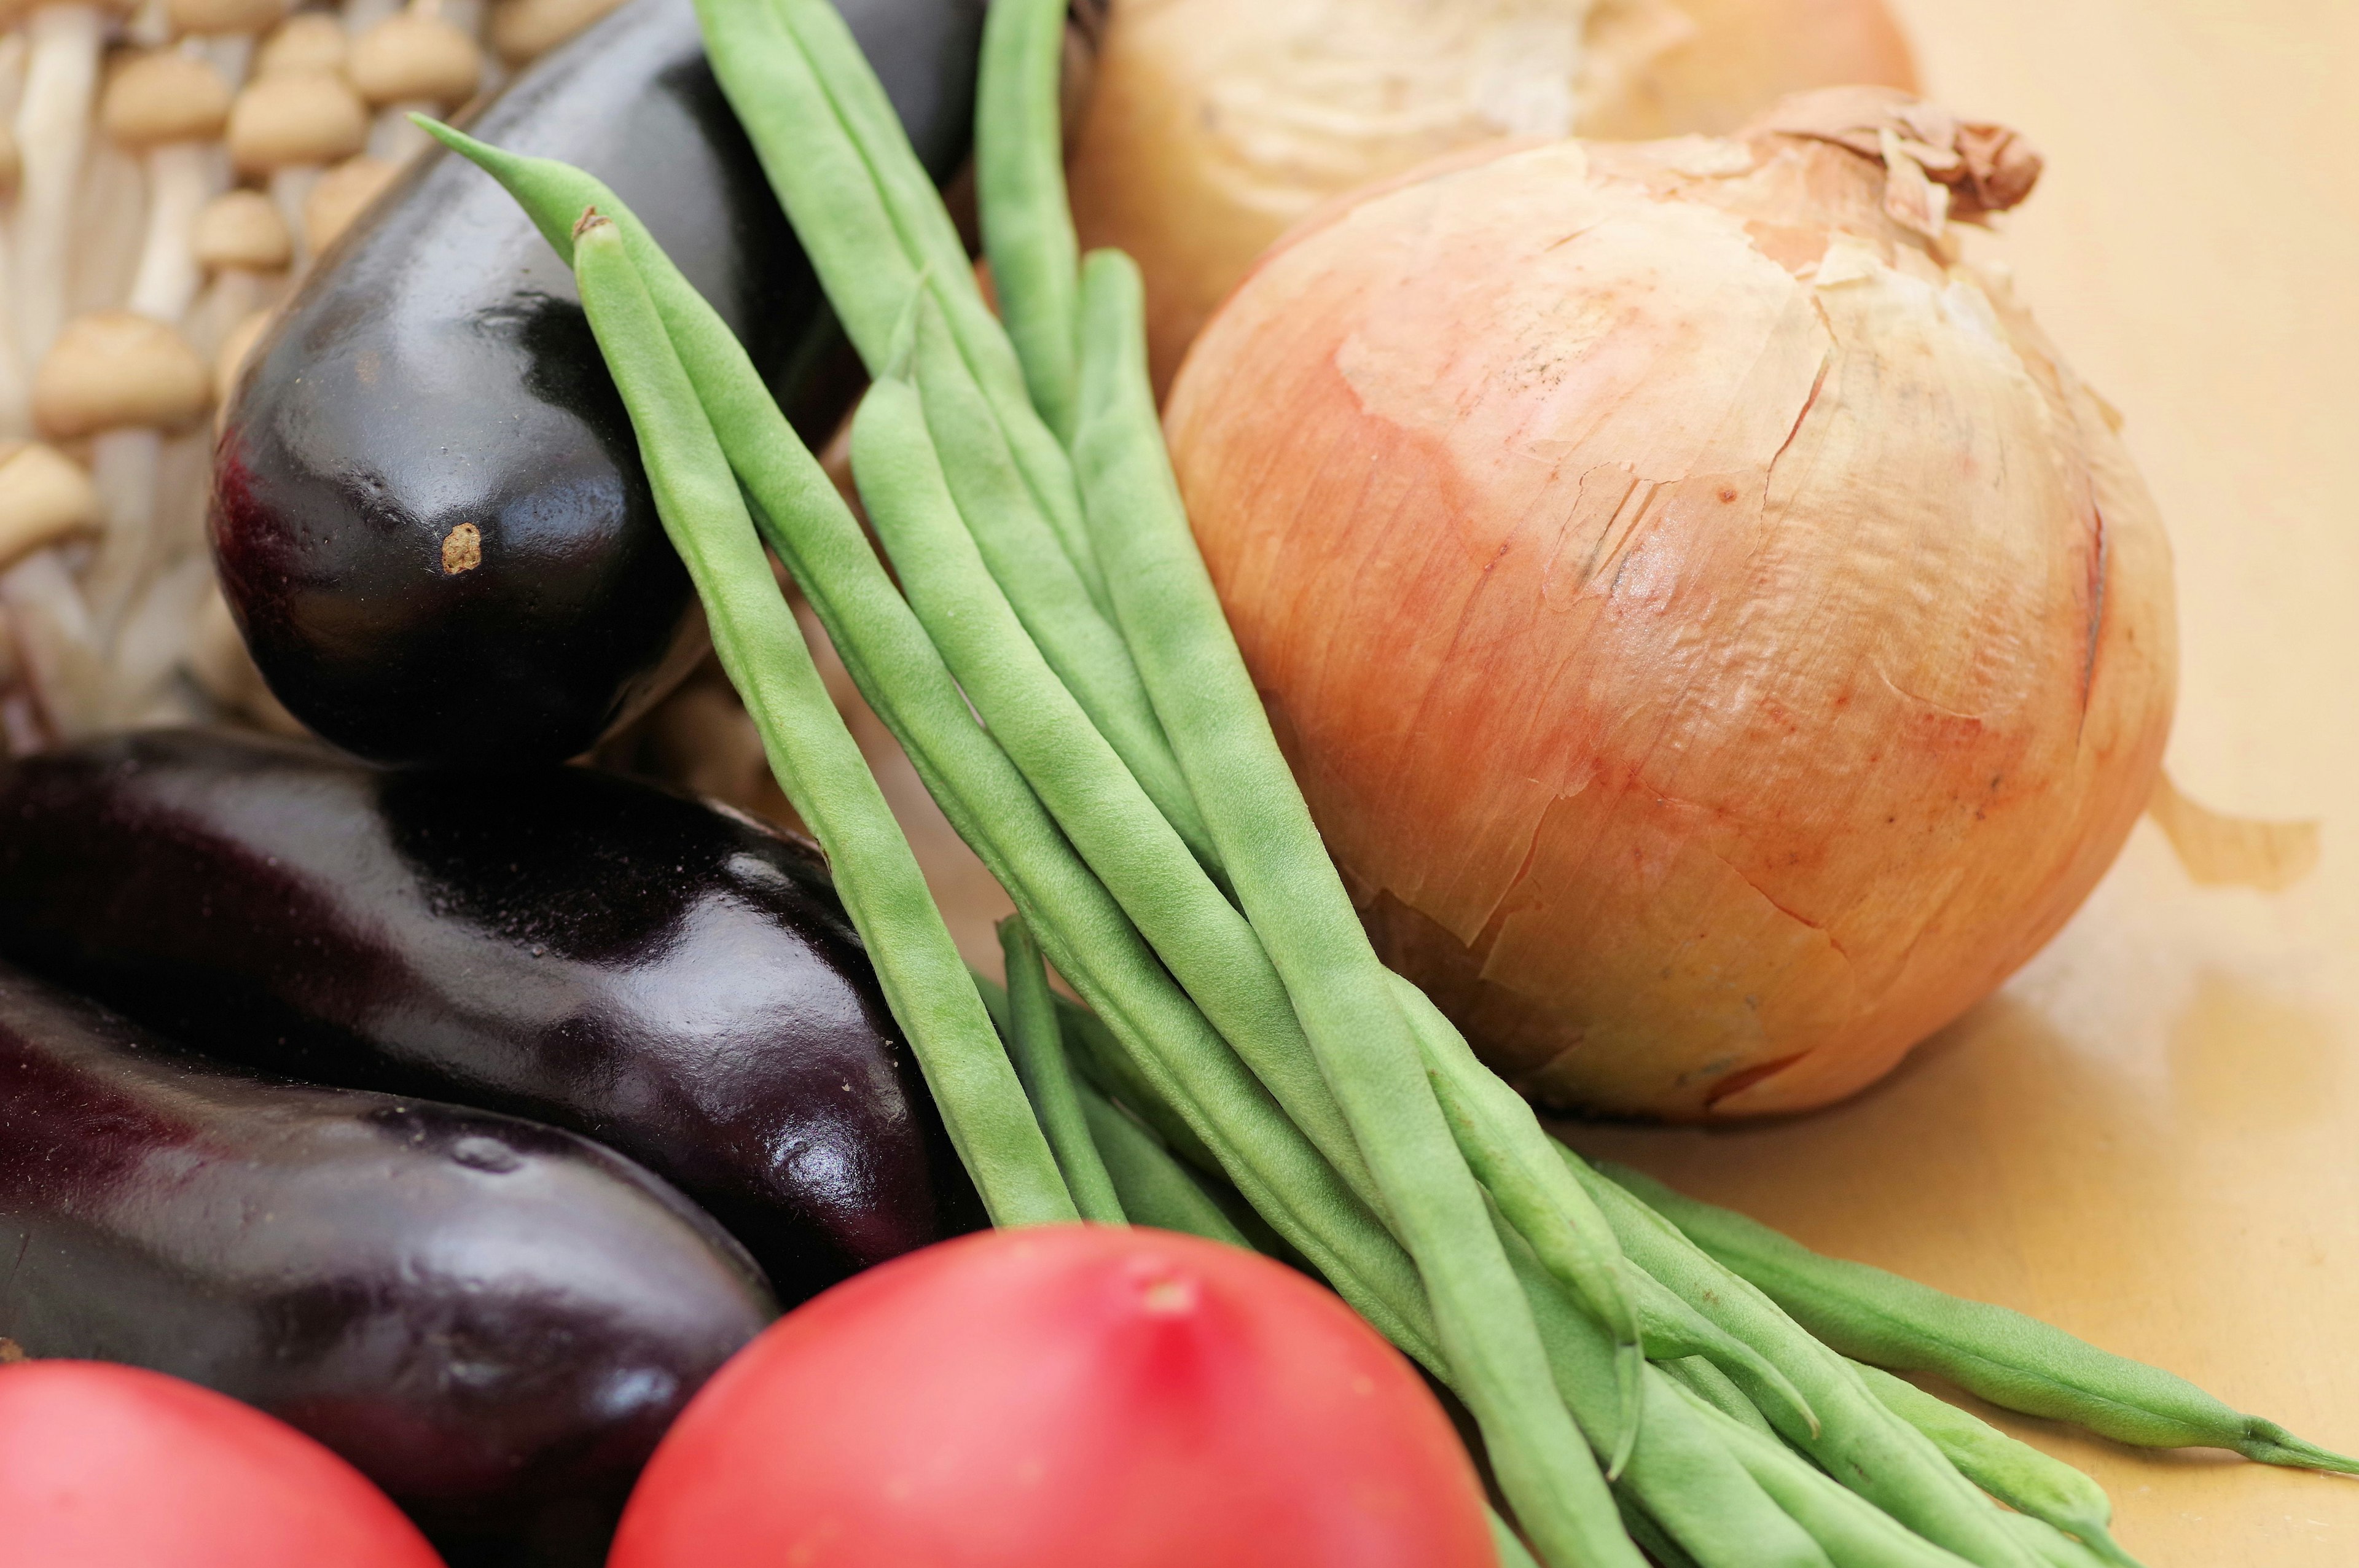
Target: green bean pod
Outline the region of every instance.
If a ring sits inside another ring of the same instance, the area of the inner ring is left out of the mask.
[[[828,695],[791,614],[776,587],[736,482],[659,318],[612,221],[586,212],[571,248],[584,309],[636,429],[658,513],[704,603],[721,663],[754,717],[774,772],[826,851],[842,898],[870,954],[893,1011],[908,1034],[955,1145],[997,1225],[1049,1223],[1077,1218],[1073,1201],[922,877],[906,838]]]
[[[1008,981],[1009,1027],[1005,1033],[1016,1067],[1082,1219],[1116,1226],[1125,1222],[1125,1211],[1097,1145],[1066,1055],[1051,993],[1038,945],[1020,915],[1011,915],[997,925]]]
[[[1002,319],[1022,365],[1033,405],[1052,431],[1070,445],[1076,417],[1078,363],[1078,246],[1064,181],[1060,85],[1065,35],[1066,0],[996,0],[986,14],[975,123],[975,168],[983,238]]]
[[[1564,1162],[1604,1209],[1632,1262],[1690,1303],[1706,1317],[1765,1355],[1790,1378],[1821,1420],[1817,1433],[1780,1427],[1782,1436],[1818,1461],[1829,1474],[1919,1535],[1984,1568],[2033,1568],[2023,1544],[1996,1522],[1995,1510],[1930,1442],[1878,1401],[1841,1357],[1811,1337],[1757,1290],[1703,1253],[1666,1219],[1560,1144]],[[1762,1412],[1777,1422],[1778,1411],[1769,1407]]]
[[[1731,1379],[1709,1359],[1696,1355],[1657,1363],[1662,1370],[1725,1415],[1774,1440],[1778,1439],[1775,1428]]]
[[[1970,1480],[1998,1500],[2076,1538],[2099,1558],[2120,1568],[2139,1568],[2110,1536],[2112,1503],[2096,1482],[2074,1467],[2010,1436],[1963,1410],[1881,1369],[1860,1362],[1854,1368],[1880,1400],[1931,1440]]]
[[[1076,1086],[1079,1103],[1124,1211],[1136,1224],[1190,1234],[1250,1250],[1257,1249],[1187,1169],[1142,1126],[1084,1082]]]
[[[1818,1544],[1836,1568],[1962,1568],[1969,1561],[1919,1536],[1870,1500],[1837,1483],[1787,1445],[1725,1413],[1674,1379],[1650,1366],[1648,1385],[1664,1389],[1720,1435],[1749,1474]],[[2036,1558],[2005,1524],[2000,1509],[1976,1499],[1992,1530],[2014,1546],[2018,1562],[2038,1568]]]
[[[1824,1257],[1743,1216],[1690,1199],[1637,1172],[1610,1165],[1602,1171],[1680,1229],[1700,1248],[1762,1292],[1821,1340],[1849,1357],[1895,1370],[1930,1372],[2004,1409],[2078,1424],[2115,1441],[2147,1447],[2217,1446],[2263,1463],[2355,1475],[2359,1462],[2297,1438],[2274,1422],[2240,1412],[2172,1373],[2104,1351],[2050,1325],[1999,1306],[1955,1297],[1870,1266]]]

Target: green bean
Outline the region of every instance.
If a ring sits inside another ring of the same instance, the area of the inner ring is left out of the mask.
[[[1077,394],[1078,248],[1063,177],[1060,86],[1067,0],[997,0],[986,13],[975,122],[975,168],[984,241],[1002,319],[1022,365],[1033,404],[1052,431],[1071,445]]]
[[[2020,1512],[2040,1519],[2078,1539],[2097,1556],[2122,1568],[2138,1568],[2109,1536],[2112,1505],[2104,1491],[2082,1472],[2002,1432],[1963,1410],[1881,1369],[1854,1362],[1854,1369],[1880,1400],[1935,1443],[1966,1477],[1995,1498]]]
[[[1245,911],[1283,980],[1320,1068],[1357,1139],[1396,1231],[1418,1264],[1462,1397],[1477,1418],[1503,1491],[1545,1558],[1555,1563],[1638,1561],[1620,1527],[1602,1476],[1544,1380],[1546,1361],[1530,1311],[1489,1221],[1485,1195],[1460,1154],[1409,1029],[1271,730],[1180,508],[1146,379],[1137,273],[1125,257],[1101,252],[1083,264],[1084,344],[1110,343],[1112,356],[1084,347],[1083,413],[1075,449],[1092,532],[1122,628]]]
[[[1084,1082],[1076,1086],[1079,1102],[1125,1214],[1136,1224],[1190,1234],[1249,1250],[1257,1249],[1189,1171],[1136,1120]]]
[[[2359,1462],[2299,1439],[2275,1422],[2242,1413],[2169,1372],[2100,1350],[2064,1331],[2000,1306],[1958,1298],[1866,1265],[1822,1257],[1745,1217],[1685,1197],[1636,1172],[1609,1166],[1604,1173],[1676,1225],[1699,1247],[1775,1301],[1814,1335],[1843,1353],[1890,1369],[1930,1372],[2004,1409],[2075,1423],[2118,1442],[2150,1447],[2217,1446],[2264,1463],[2359,1475]]]
[[[773,582],[742,495],[658,314],[611,221],[586,214],[571,250],[586,313],[632,419],[659,514],[704,603],[723,666],[748,704],[775,773],[826,851],[841,895],[867,947],[896,1017],[908,1035],[956,1148],[998,1225],[1045,1223],[1075,1218],[1072,1200],[1004,1052],[982,1048],[990,1023],[901,831],[822,685],[793,619]]]
[[[1726,1415],[1774,1440],[1777,1435],[1773,1426],[1727,1374],[1704,1357],[1695,1356],[1658,1362],[1665,1372]]]
[[[1720,1437],[1751,1476],[1820,1546],[1836,1568],[1963,1568],[1965,1559],[1909,1531],[1898,1519],[1831,1478],[1782,1443],[1726,1414],[1671,1378],[1650,1367],[1649,1386],[1666,1389]],[[1977,1506],[1995,1533],[2009,1542],[2018,1561],[2033,1565],[2034,1560],[2005,1525],[2000,1511],[1977,1498]]]
[[[699,0],[698,7],[716,75],[814,264],[824,287],[872,374],[880,367],[904,302],[922,278],[943,309],[967,365],[985,395],[1041,514],[1096,603],[1105,604],[1105,589],[1084,530],[1071,470],[1062,445],[1032,406],[1021,365],[1005,332],[981,299],[955,227],[850,30],[826,0]]]
[[[1538,1568],[1522,1541],[1495,1511],[1485,1509],[1500,1568]]]
[[[1006,965],[1011,1027],[1004,1033],[1019,1076],[1082,1219],[1116,1226],[1125,1222],[1125,1209],[1095,1141],[1063,1049],[1061,1034],[1038,946],[1020,915],[1010,915],[997,926]]]
[[[1632,1538],[1660,1568],[1698,1568],[1695,1560],[1625,1492],[1616,1492],[1616,1501],[1626,1529]]]
[[[2133,1561],[2123,1557],[2106,1557],[2041,1519],[2020,1514],[2001,1514],[2002,1521],[2049,1568],[2108,1568],[2109,1564]]]
[[[1026,634],[1200,863],[1217,873],[1221,864],[1196,803],[1160,729],[1129,651],[1112,623],[1090,603],[1079,579],[1036,517],[989,407],[957,358],[934,299],[919,292],[911,299],[923,301],[921,341],[913,364],[928,429],[939,449],[956,456],[943,475],[959,515]]]
[[[926,367],[929,417],[947,422],[940,438],[962,457],[949,476],[963,514],[993,523],[979,541],[1025,626],[1063,681],[1199,857],[1218,870],[1217,857],[1122,641],[1104,614],[1105,591],[1083,529],[1070,462],[1060,441],[1033,410],[1013,348],[976,291],[953,225],[842,19],[821,0],[706,0],[700,5],[716,69],[828,293],[873,374],[883,372],[908,298],[922,289],[941,311],[958,353]]]
[[[1499,1208],[1549,1270],[1583,1302],[1616,1341],[1624,1416],[1622,1434],[1606,1460],[1608,1480],[1619,1476],[1636,1440],[1645,1359],[1636,1301],[1611,1229],[1593,1202],[1566,1171],[1527,1101],[1479,1062],[1458,1031],[1413,984],[1394,974],[1387,977],[1424,1058],[1426,1068],[1461,1153]]]
[[[1994,1520],[1994,1509],[1929,1441],[1876,1400],[1845,1362],[1806,1333],[1755,1288],[1708,1257],[1667,1220],[1560,1145],[1561,1159],[1603,1208],[1632,1262],[1696,1306],[1699,1313],[1767,1356],[1794,1382],[1821,1422],[1817,1433],[1779,1425],[1783,1436],[1823,1465],[1827,1472],[1927,1540],[1985,1568],[2027,1568],[2024,1547]],[[1764,1413],[1777,1422],[1777,1407],[1764,1406]]]
[[[1827,1557],[1746,1472],[1727,1447],[1677,1401],[1667,1400],[1650,1378],[1635,1449],[1615,1487],[1616,1496],[1633,1499],[1706,1568],[1829,1568]],[[1578,1308],[1517,1236],[1503,1224],[1503,1241],[1531,1301],[1555,1385],[1594,1446],[1603,1451],[1614,1441],[1621,1422],[1614,1346],[1602,1329]]]

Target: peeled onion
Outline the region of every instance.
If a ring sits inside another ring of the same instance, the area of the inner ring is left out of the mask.
[[[1629,138],[1731,131],[1786,92],[1843,82],[1914,86],[1908,50],[1880,0],[1114,0],[1099,49],[1095,85],[1069,171],[1077,224],[1085,243],[1119,245],[1141,264],[1148,288],[1151,356],[1159,392],[1205,319],[1266,245],[1329,199],[1473,143],[1505,135]]]
[[[1960,260],[1954,223],[2021,197],[2038,166],[2012,138],[1898,95],[1854,90],[1790,100],[1742,138],[1538,146],[1415,177],[1295,234],[1262,263],[1204,331],[1172,392],[1167,424],[1180,482],[1216,584],[1316,815],[1386,957],[1426,988],[1506,1076],[1550,1104],[1683,1119],[1795,1111],[1854,1092],[1993,988],[2054,933],[2100,878],[2154,790],[2176,685],[2171,566],[2162,526],[2099,398],[2071,374],[2001,280]]]

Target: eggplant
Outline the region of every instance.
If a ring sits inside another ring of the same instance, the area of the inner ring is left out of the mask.
[[[225,599],[266,682],[306,726],[349,752],[386,763],[554,761],[579,754],[685,673],[702,643],[687,577],[662,532],[628,423],[563,266],[506,192],[465,161],[437,147],[357,221],[316,268],[249,359],[217,446],[208,532]],[[608,181],[745,342],[806,438],[822,440],[858,392],[857,365],[705,61],[690,0],[635,0],[524,72],[472,123],[474,134],[503,146],[574,162]],[[839,0],[923,157],[939,178],[958,168],[969,141],[983,0]]]
[[[635,1159],[697,1200],[746,1245],[790,1303],[876,1263],[980,1223],[976,1201],[816,852],[742,816],[636,782],[574,767],[380,773],[296,742],[193,730],[146,731],[13,761],[0,775],[0,952],[199,1051],[311,1082],[413,1094],[506,1111],[582,1132]]]
[[[775,1315],[775,1303],[752,1260],[683,1197],[630,1162],[573,1134],[503,1116],[426,1101],[277,1082],[191,1057],[100,1006],[0,965],[0,1334],[31,1355],[117,1361],[174,1374],[242,1400],[314,1436],[382,1487],[457,1563],[594,1564],[637,1471],[689,1397]]]

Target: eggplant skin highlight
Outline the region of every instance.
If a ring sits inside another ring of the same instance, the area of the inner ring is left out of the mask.
[[[744,816],[653,786],[575,767],[379,772],[303,744],[211,731],[145,731],[15,761],[0,773],[0,953],[210,1056],[306,1081],[432,1098],[525,1116],[588,1135],[640,1162],[701,1204],[747,1246],[790,1304],[868,1267],[983,1223],[978,1203],[816,851]]]
[[[630,424],[580,308],[571,276],[510,197],[473,165],[438,147],[353,223],[258,343],[230,404],[215,458],[209,536],[227,603],[268,687],[306,726],[342,747],[380,763],[555,761],[578,754],[669,689],[704,646],[688,578],[662,531]],[[511,150],[564,159],[603,178],[637,213],[745,344],[808,439],[821,442],[860,390],[857,364],[705,60],[691,0],[636,0],[527,70],[470,124],[473,134]],[[979,0],[845,0],[843,8],[929,168],[945,178],[966,157],[983,9]]]
[[[95,1004],[0,965],[0,1334],[33,1356],[114,1361],[169,1373],[237,1398],[304,1431],[357,1466],[417,1520],[454,1564],[592,1565],[638,1470],[689,1398],[775,1315],[775,1302],[748,1255],[678,1193],[617,1155],[560,1130],[452,1105],[267,1080],[192,1056]]]

